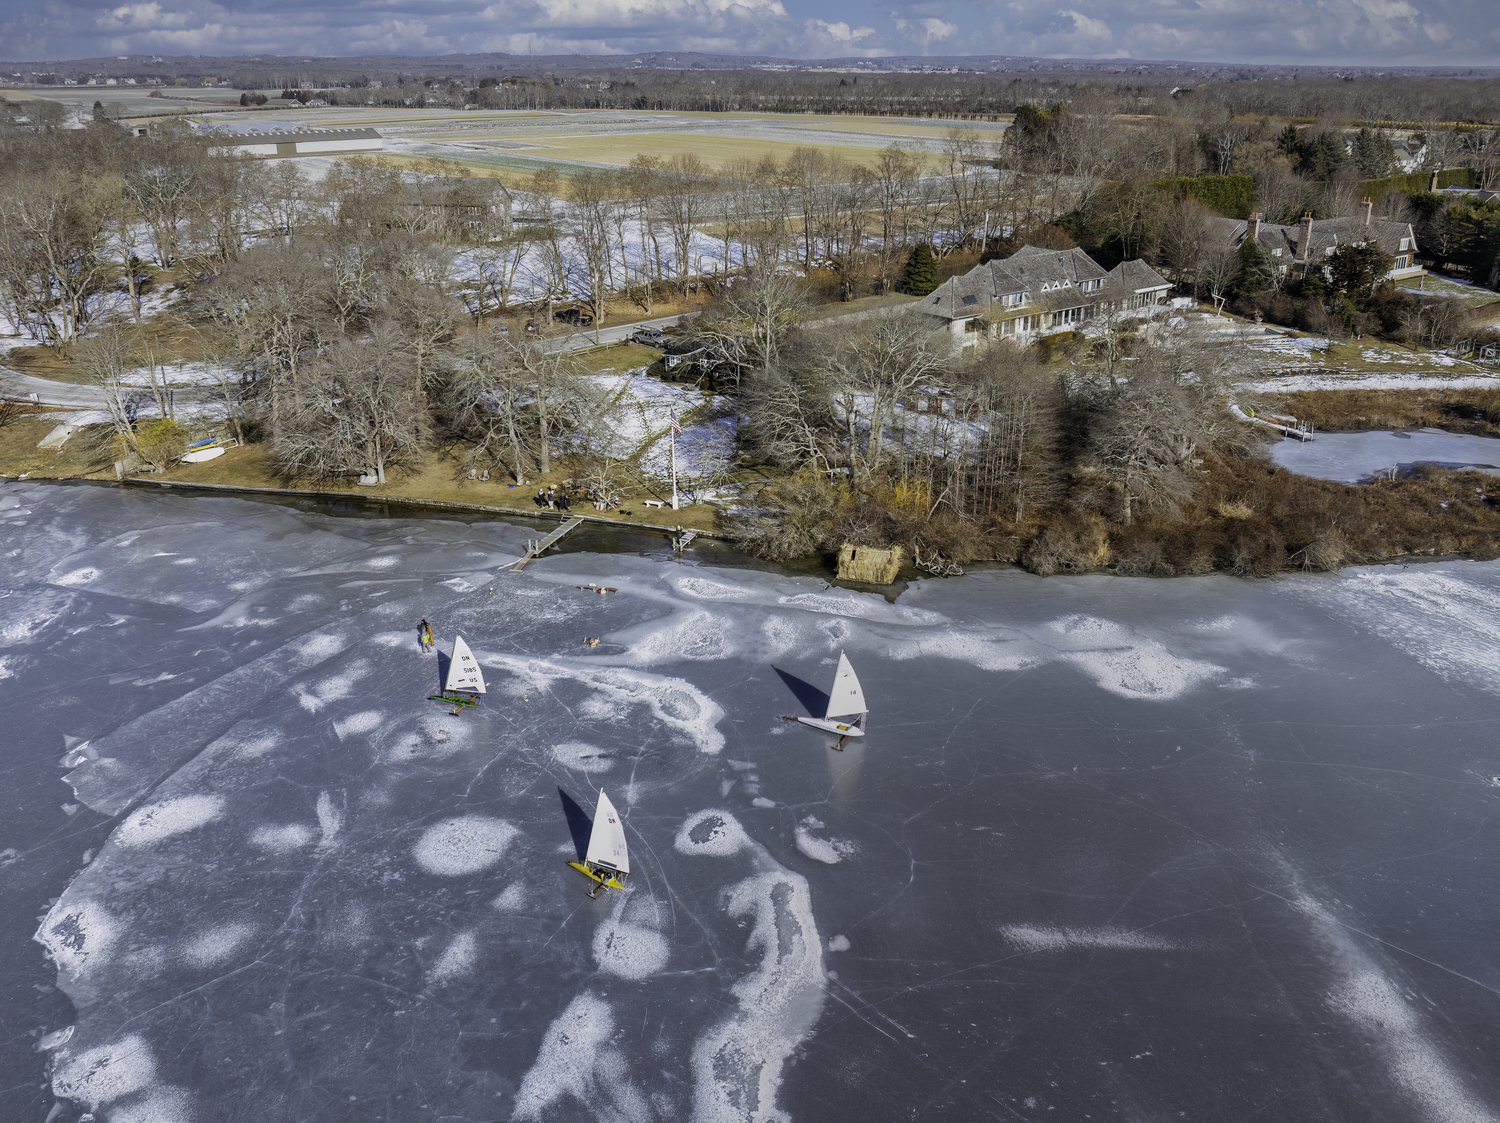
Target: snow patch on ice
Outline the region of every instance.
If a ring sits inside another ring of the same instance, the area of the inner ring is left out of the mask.
[[[619,1119],[627,1123],[647,1123],[651,1116],[646,1099],[628,1078],[623,1056],[608,1044],[616,1025],[609,1003],[591,992],[575,998],[548,1028],[535,1062],[522,1079],[512,1119],[542,1121],[543,1113],[555,1103],[571,1097],[591,1111],[595,1118]],[[596,1101],[603,1099],[609,1105],[602,1111],[596,1109]]]
[[[1060,655],[1061,660],[1072,664],[1093,680],[1100,688],[1123,697],[1147,700],[1169,700],[1177,698],[1202,684],[1225,674],[1226,669],[1217,665],[1176,655],[1161,643],[1139,635],[1119,623],[1089,616],[1073,615],[1054,621],[1050,626],[1064,642],[1075,649]]]
[[[486,869],[500,861],[509,843],[520,832],[513,825],[503,820],[481,815],[466,815],[450,819],[428,828],[413,849],[413,855],[419,866],[431,874],[449,877],[465,876]]]
[[[552,749],[553,758],[564,767],[588,773],[598,773],[607,771],[613,767],[614,762],[609,753],[595,746],[580,742],[574,741],[556,745]]]
[[[221,964],[229,960],[254,936],[255,927],[247,923],[233,923],[219,926],[196,936],[185,942],[182,951],[187,960],[196,966],[209,967]]]
[[[163,1087],[151,1091],[145,1099],[110,1109],[108,1116],[109,1123],[193,1123],[192,1094],[186,1089],[175,1087]]]
[[[198,828],[218,818],[223,811],[224,803],[222,797],[205,795],[190,795],[170,799],[138,809],[129,816],[114,833],[113,840],[124,846],[133,847],[149,846],[175,836]]]
[[[737,819],[727,811],[705,810],[690,816],[678,830],[674,842],[676,849],[683,854],[719,857],[730,857],[752,844]]]
[[[511,912],[519,911],[526,906],[529,895],[523,883],[519,882],[513,882],[491,901],[491,906],[498,911]]]
[[[67,586],[79,586],[88,584],[100,577],[100,570],[93,567],[83,567],[54,578],[52,583]]]
[[[1299,582],[1298,593],[1335,616],[1375,634],[1446,679],[1463,682],[1493,693],[1500,693],[1500,589],[1481,581],[1489,572],[1465,565],[1454,568],[1429,566],[1411,570],[1378,569],[1349,571],[1334,581]]]
[[[319,793],[315,808],[320,827],[322,844],[327,845],[341,831],[343,824],[343,811],[334,802],[330,793],[326,790]]]
[[[1433,1041],[1405,987],[1392,978],[1355,942],[1348,929],[1327,907],[1300,888],[1292,898],[1293,907],[1302,914],[1333,957],[1337,980],[1327,1000],[1331,1008],[1359,1027],[1385,1056],[1391,1077],[1421,1109],[1426,1118],[1465,1123],[1495,1123],[1500,1113],[1479,1099],[1470,1088],[1462,1072]]]
[[[478,948],[476,932],[469,930],[460,933],[452,940],[434,965],[427,972],[428,985],[444,985],[472,972],[478,957]]]
[[[123,1097],[145,1090],[157,1081],[157,1073],[153,1052],[140,1034],[131,1034],[117,1041],[72,1055],[60,1055],[53,1076],[53,1090],[57,1097],[83,1103],[92,1110],[97,1110]]]
[[[310,826],[296,823],[277,825],[267,824],[259,827],[249,836],[252,845],[272,853],[289,853],[310,845],[319,836]]]
[[[59,618],[78,595],[51,589],[32,589],[0,600],[0,646],[11,647],[41,640],[46,627]]]
[[[600,969],[610,974],[629,979],[642,979],[660,971],[665,967],[669,952],[667,941],[661,934],[649,928],[622,923],[612,919],[600,925],[594,936],[592,950]]]
[[[540,692],[560,680],[576,681],[610,702],[623,705],[645,705],[658,722],[678,732],[705,754],[717,754],[723,747],[724,737],[717,727],[724,714],[723,709],[707,695],[684,679],[657,675],[631,669],[599,666],[596,662],[562,660],[536,660],[502,654],[487,656],[486,662],[509,671],[517,678],[521,693]]]
[[[1003,937],[1022,950],[1032,952],[1054,952],[1080,948],[1147,951],[1180,950],[1181,944],[1152,934],[1124,929],[1097,927],[1053,927],[1033,925],[1007,925],[1000,930]]]
[[[358,660],[341,671],[313,683],[294,683],[291,688],[303,709],[310,713],[317,713],[329,703],[354,695],[357,682],[372,668],[366,660]]]
[[[99,905],[88,899],[75,904],[67,904],[59,913],[56,908],[44,921],[38,937],[59,969],[73,982],[81,979],[86,969],[103,958],[117,939],[118,927],[116,920]]]
[[[809,858],[828,864],[836,864],[857,853],[857,846],[850,841],[839,839],[827,839],[819,837],[812,832],[823,828],[824,824],[815,818],[809,817],[798,823],[794,832],[795,843],[799,851]]]
[[[370,733],[379,728],[384,720],[384,715],[378,710],[366,710],[335,721],[334,728],[339,737]]]
[[[756,1105],[751,1117],[766,1120],[790,1120],[776,1105],[783,1068],[798,1044],[812,1031],[824,1002],[822,951],[806,880],[780,865],[763,846],[751,840],[737,820],[727,812],[707,810],[689,817],[678,830],[674,844],[681,853],[728,858],[742,852],[750,856],[756,872],[727,889],[723,898],[726,915],[752,924],[746,951],[760,958],[755,968],[731,987],[739,1007],[701,1037],[692,1052],[695,1123],[736,1123],[747,1118],[746,1105]]]

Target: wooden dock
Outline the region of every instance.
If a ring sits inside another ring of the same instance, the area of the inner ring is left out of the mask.
[[[569,521],[539,541],[531,544],[525,556],[513,566],[513,572],[518,572],[523,569],[528,562],[542,553],[553,545],[571,531],[584,524],[584,520],[580,518],[574,518]]]

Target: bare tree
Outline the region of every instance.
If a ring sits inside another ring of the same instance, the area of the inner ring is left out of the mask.
[[[385,485],[389,468],[414,462],[420,451],[420,436],[426,414],[421,384],[411,361],[401,354],[401,340],[381,324],[369,340],[340,342],[299,371],[289,406],[273,434],[273,446],[280,464],[288,475],[327,479],[359,471]]]
[[[689,330],[691,339],[714,352],[734,368],[736,380],[743,371],[776,363],[781,346],[788,334],[806,318],[810,306],[805,284],[798,278],[778,270],[773,263],[763,262],[719,297],[694,320]]]

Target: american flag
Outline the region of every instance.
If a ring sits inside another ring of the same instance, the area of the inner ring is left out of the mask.
[[[670,429],[675,434],[680,434],[682,430],[674,410],[669,412],[670,422]]]

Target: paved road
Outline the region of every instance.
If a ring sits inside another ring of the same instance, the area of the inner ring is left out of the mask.
[[[7,396],[36,401],[43,404],[92,409],[104,409],[103,393],[95,387],[53,381],[34,377],[0,366],[0,391]]]
[[[561,345],[564,349],[575,350],[599,345],[622,342],[632,333],[643,328],[665,328],[678,326],[682,320],[696,316],[696,311],[680,315],[676,315],[629,323],[611,327],[607,325],[599,329],[597,341],[594,330],[581,330],[565,338]]]

